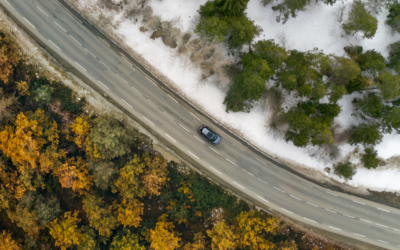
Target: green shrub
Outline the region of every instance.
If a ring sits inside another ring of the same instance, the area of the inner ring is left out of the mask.
[[[390,5],[389,12],[389,16],[388,14],[386,22],[390,27],[391,25],[392,30],[399,32],[400,32],[400,3],[398,2],[394,2],[394,3]]]
[[[373,149],[369,148],[366,148],[365,150],[365,154],[363,155],[362,160],[364,164],[365,167],[369,169],[371,168],[375,168],[374,169],[378,166],[380,161],[377,158],[377,151]]]
[[[348,20],[342,26],[345,31],[347,35],[353,35],[361,30],[365,38],[371,38],[375,35],[377,28],[377,19],[370,14],[366,9],[364,3],[358,0],[353,2],[350,12]]]
[[[361,74],[355,78],[349,81],[347,85],[345,86],[348,94],[350,94],[357,91],[361,91],[365,89],[366,89],[369,84],[369,78],[361,75]]]
[[[381,142],[382,138],[382,135],[379,130],[379,124],[367,125],[369,124],[364,123],[354,127],[353,126],[350,137],[349,142],[352,145],[360,144],[369,145],[375,145],[380,142]]]
[[[396,71],[398,73],[400,73],[400,41],[389,45],[388,48],[389,49],[388,66],[389,67]]]
[[[57,84],[55,88],[54,95],[54,97],[60,100],[61,104],[61,108],[63,111],[67,111],[72,114],[79,115],[82,111],[83,107],[87,104],[85,98],[81,98],[78,102],[76,101],[75,100],[73,93],[71,89],[61,84]]]
[[[341,177],[342,177],[347,180],[352,179],[352,178],[356,172],[356,170],[355,170],[350,162],[344,162],[342,163],[338,163],[334,168],[334,173]]]

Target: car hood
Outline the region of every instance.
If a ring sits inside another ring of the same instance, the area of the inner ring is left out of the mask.
[[[221,141],[221,137],[219,135],[218,138],[212,143],[217,144]]]

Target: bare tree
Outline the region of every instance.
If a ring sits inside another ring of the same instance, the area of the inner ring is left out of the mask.
[[[345,6],[342,2],[337,8],[335,12],[334,11],[334,15],[336,19],[336,21],[340,23],[343,22],[346,11],[346,4]]]

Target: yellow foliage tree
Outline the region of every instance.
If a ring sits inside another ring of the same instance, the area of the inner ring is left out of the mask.
[[[194,235],[194,241],[193,243],[189,243],[185,244],[185,245],[182,250],[205,250],[206,248],[205,244],[206,246],[205,237],[200,233],[198,233]]]
[[[179,247],[179,243],[181,239],[179,238],[173,230],[174,226],[172,223],[167,221],[167,215],[165,214],[161,216],[160,216],[159,220],[156,225],[155,229],[150,229],[149,233],[146,238],[146,239],[150,244],[150,249],[153,250],[173,250]]]
[[[75,134],[75,136],[74,141],[79,148],[83,148],[85,143],[86,138],[89,133],[92,126],[88,121],[88,119],[80,116],[78,117],[77,117],[75,121],[71,126],[72,130]]]
[[[60,247],[61,250],[65,250],[70,247],[74,245],[79,245],[82,238],[82,229],[79,229],[77,226],[81,219],[77,218],[79,212],[75,211],[71,217],[71,212],[66,212],[60,220],[56,219],[50,223],[49,230],[50,228],[50,235],[55,239],[55,245]]]
[[[148,194],[153,195],[160,195],[161,186],[165,184],[167,180],[167,162],[160,156],[150,157],[148,153],[145,153],[142,158],[146,165],[146,169],[142,177],[142,181],[145,190]]]
[[[17,43],[13,41],[12,40],[9,36],[4,35],[0,35],[0,80],[4,82],[4,83],[8,83],[8,79],[9,77],[13,72],[14,67],[17,65],[20,59],[19,52],[18,53]]]
[[[62,187],[65,188],[73,188],[71,189],[79,193],[81,195],[86,194],[90,189],[93,183],[93,176],[89,174],[89,170],[86,162],[80,156],[76,159],[76,161],[74,157],[67,159],[65,163],[58,167],[53,174],[57,176]]]
[[[272,249],[276,246],[267,240],[266,239],[267,234],[274,234],[278,231],[280,222],[276,218],[272,217],[265,218],[258,212],[252,211],[247,212],[243,212],[235,218],[236,220],[236,233],[238,237],[237,240],[239,247],[244,248],[248,247],[249,249],[256,250],[265,250]]]
[[[137,197],[142,197],[146,194],[140,180],[140,175],[144,172],[145,166],[144,162],[142,162],[138,156],[134,154],[134,158],[121,169],[119,177],[115,183],[115,187],[112,190],[115,194],[118,190],[121,196],[127,199],[133,199]]]
[[[134,200],[123,199],[122,204],[123,205],[119,205],[118,211],[118,215],[117,219],[122,225],[132,227],[136,227],[140,226],[140,223],[142,219],[141,217],[143,214],[143,203],[142,203],[138,200],[134,199]]]
[[[89,158],[93,161],[100,159],[102,159],[102,157],[95,143],[93,143],[90,139],[90,137],[86,137],[86,154],[87,158]]]
[[[226,224],[225,220],[223,220],[219,222],[211,229],[213,230],[207,230],[207,235],[211,238],[212,242],[211,246],[213,250],[231,250],[235,249],[237,245],[236,242],[236,236],[232,230],[231,227]]]
[[[18,81],[20,82],[16,82],[16,84],[19,95],[24,96],[28,96],[30,95],[29,91],[29,87],[26,81]]]
[[[11,234],[5,231],[3,231],[0,235],[0,249],[15,250],[20,250],[22,249],[20,245],[11,238]]]

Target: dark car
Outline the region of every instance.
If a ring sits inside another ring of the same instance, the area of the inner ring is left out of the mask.
[[[199,128],[198,132],[204,136],[208,139],[215,144],[217,144],[221,141],[221,137],[205,125],[203,125]]]

